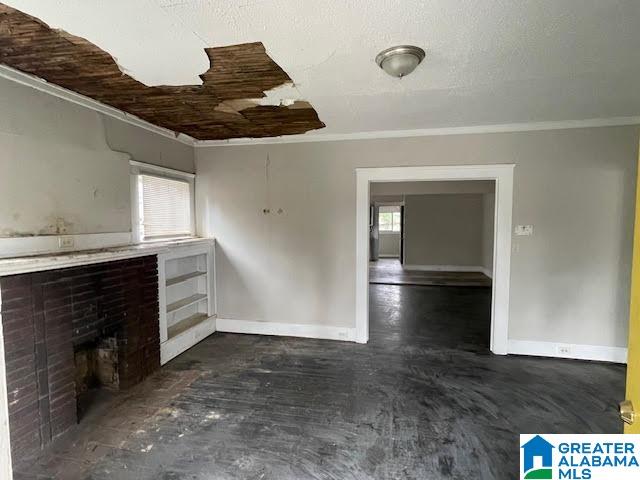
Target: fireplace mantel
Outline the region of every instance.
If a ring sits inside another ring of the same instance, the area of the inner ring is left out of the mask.
[[[75,251],[69,252],[7,258],[0,258],[0,276],[4,276],[41,271],[60,269],[69,267],[85,265],[165,253],[169,252],[173,247],[196,245],[211,242],[213,239],[196,238],[169,242],[157,242],[122,246],[92,250]]]

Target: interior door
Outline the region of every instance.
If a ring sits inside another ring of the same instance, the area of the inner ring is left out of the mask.
[[[630,307],[627,375],[626,384],[626,401],[621,404],[621,415],[625,423],[625,433],[640,434],[640,415],[636,414],[640,405],[640,189],[637,182],[636,191],[636,201],[634,234]]]

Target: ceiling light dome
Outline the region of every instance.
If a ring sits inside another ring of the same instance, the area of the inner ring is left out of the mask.
[[[376,56],[376,63],[388,74],[395,77],[401,78],[411,73],[421,62],[425,56],[425,51],[419,47],[406,45],[392,47],[384,50]]]

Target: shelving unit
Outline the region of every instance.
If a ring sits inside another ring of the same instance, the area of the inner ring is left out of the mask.
[[[212,241],[194,246],[176,247],[169,252],[158,255],[159,291],[161,358],[162,365],[197,343],[215,331],[214,270],[214,243]]]
[[[208,273],[205,271],[196,271],[181,275],[176,277],[170,278],[166,280],[166,285],[167,287],[178,284],[203,275],[205,275]]]
[[[203,300],[207,299],[207,293],[197,293],[185,298],[184,298],[172,303],[167,305],[166,309],[167,313],[172,313],[184,308],[197,304]]]

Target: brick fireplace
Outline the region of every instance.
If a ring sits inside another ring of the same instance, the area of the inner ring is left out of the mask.
[[[68,268],[0,277],[1,307],[4,334],[10,434],[13,460],[17,464],[32,456],[77,423],[78,394],[92,384],[80,385],[82,376],[89,378],[112,377],[116,382],[110,388],[127,388],[138,383],[160,367],[160,345],[158,319],[158,279],[157,256],[148,256]],[[91,364],[97,371],[88,370]],[[106,359],[108,363],[95,363]]]

